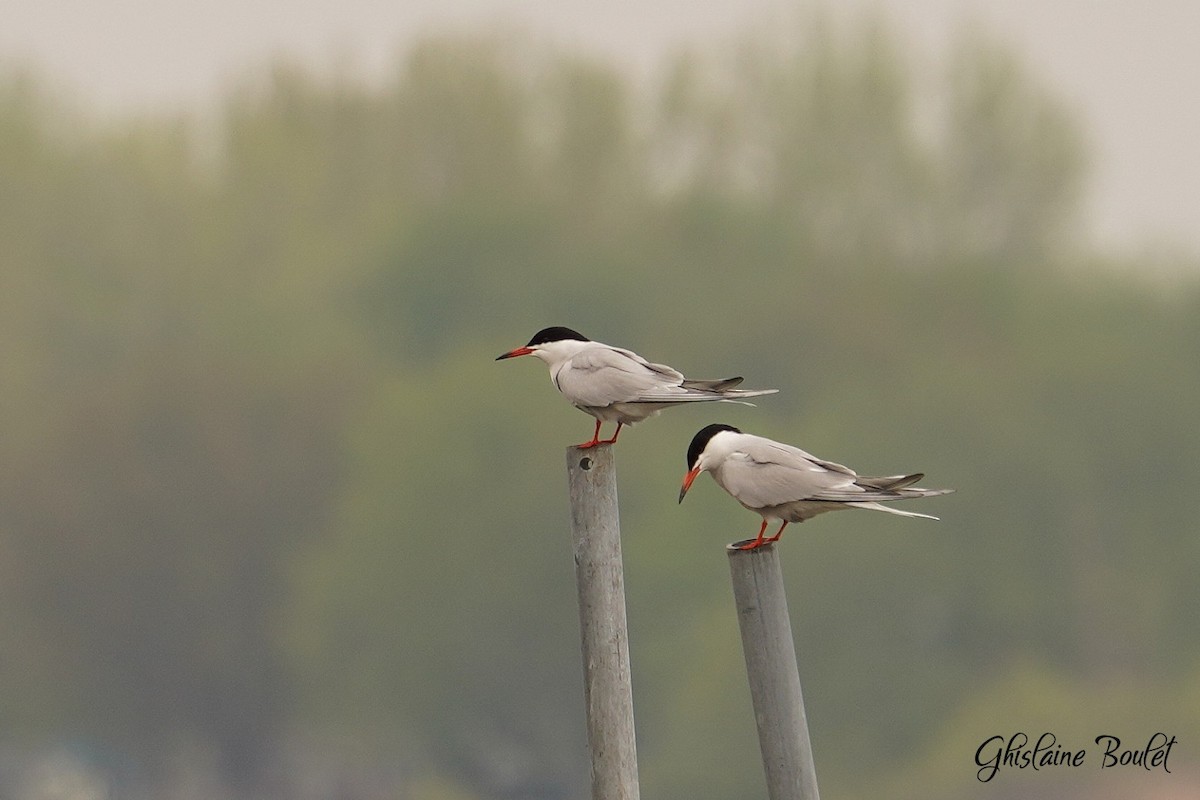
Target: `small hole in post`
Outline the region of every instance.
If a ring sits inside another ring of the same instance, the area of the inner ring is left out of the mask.
[[[590,470],[593,464],[592,460],[587,457],[583,457],[579,463],[580,468],[586,471]]]

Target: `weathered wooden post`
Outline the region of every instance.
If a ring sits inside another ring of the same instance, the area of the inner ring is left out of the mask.
[[[591,760],[592,800],[639,800],[639,791],[621,547],[614,457],[610,445],[600,445],[587,449],[568,447],[566,453],[571,509],[571,526],[578,591],[588,737]]]
[[[819,800],[815,771],[779,557],[774,544],[769,544],[750,550],[740,550],[733,543],[727,547],[738,619],[770,800]]]

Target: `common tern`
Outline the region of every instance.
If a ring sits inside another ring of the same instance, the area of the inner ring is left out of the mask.
[[[753,549],[778,540],[788,523],[803,521],[823,512],[847,508],[860,508],[887,512],[904,516],[937,519],[931,516],[883,506],[882,502],[947,494],[953,489],[926,489],[912,486],[925,476],[921,473],[884,477],[863,477],[843,465],[820,459],[798,448],[744,432],[730,425],[710,424],[693,436],[687,452],[688,470],[679,493],[680,504],[699,473],[708,471],[717,484],[746,508],[759,514],[763,520],[756,539],[737,545],[738,549]],[[772,536],[763,538],[770,519],[782,521],[779,530]]]
[[[668,407],[689,403],[712,401],[741,402],[746,398],[775,393],[777,389],[753,390],[735,389],[744,378],[736,377],[720,380],[692,380],[668,365],[652,363],[632,351],[593,341],[568,327],[555,326],[540,330],[525,345],[501,354],[496,361],[530,354],[547,364],[554,385],[572,405],[597,419],[592,440],[577,446],[583,448],[615,443],[622,427],[639,422]],[[600,440],[600,429],[603,422],[615,422],[617,426],[611,439]]]

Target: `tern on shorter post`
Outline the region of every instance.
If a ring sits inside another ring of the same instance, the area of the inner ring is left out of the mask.
[[[884,502],[949,494],[952,489],[927,489],[911,485],[924,478],[922,473],[881,477],[864,477],[845,466],[818,458],[798,448],[762,437],[744,433],[735,427],[722,424],[710,424],[696,433],[687,450],[688,469],[678,497],[680,504],[700,472],[708,471],[719,486],[746,508],[759,514],[763,520],[756,538],[739,545],[744,549],[752,549],[777,541],[788,523],[801,522],[819,514],[839,509],[856,508],[887,512],[891,514],[937,520],[931,516],[884,506]],[[781,525],[774,536],[763,538],[770,520],[780,521]]]

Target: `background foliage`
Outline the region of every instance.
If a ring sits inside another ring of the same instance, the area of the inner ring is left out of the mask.
[[[968,38],[945,76],[922,77],[887,31],[871,23],[848,33],[816,21],[803,35],[750,37],[720,53],[684,53],[649,87],[599,64],[506,37],[428,39],[378,87],[284,66],[231,92],[217,120],[131,119],[101,127],[22,73],[0,77],[0,393],[0,785],[28,786],[37,755],[59,747],[131,796],[182,797],[200,784],[230,796],[476,798],[585,796],[586,758],[561,452],[592,426],[553,393],[539,364],[491,361],[545,325],[566,324],[707,378],[735,374],[783,390],[757,408],[680,409],[622,436],[620,483],[643,791],[648,797],[696,800],[760,795],[762,781],[721,547],[758,524],[707,481],[676,507],[687,440],[704,423],[724,420],[870,472],[919,468],[958,493],[929,503],[940,524],[846,513],[789,532],[782,546],[821,787],[831,797],[982,797],[971,759],[993,733],[1050,730],[1083,746],[1108,729],[1135,740],[1161,729],[1180,737],[1175,780],[1196,780],[1200,668],[1195,485],[1200,481],[1200,288],[1190,276],[1166,284],[1094,252],[1077,228],[1087,160],[1071,116],[998,47]],[[1025,797],[1111,790],[1016,776],[1007,787]]]

